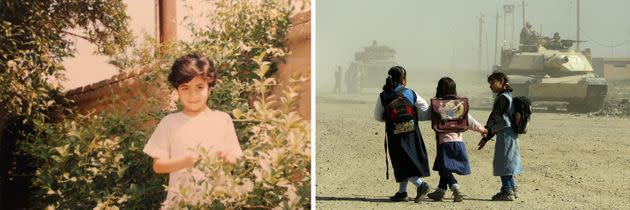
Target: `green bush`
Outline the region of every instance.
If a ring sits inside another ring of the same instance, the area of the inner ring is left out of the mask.
[[[152,161],[142,150],[147,139],[147,131],[137,126],[142,124],[139,118],[124,117],[119,115],[104,113],[100,115],[80,115],[72,120],[68,120],[58,124],[39,124],[41,132],[34,136],[32,142],[25,145],[37,159],[38,168],[35,175],[34,184],[40,189],[37,196],[41,202],[35,206],[43,207],[48,205],[61,209],[82,209],[109,206],[134,209],[143,208],[157,208],[166,195],[163,186],[166,176],[157,176],[152,169]]]
[[[77,38],[83,38],[98,47],[95,53],[103,55],[114,55],[124,51],[132,41],[131,32],[127,29],[128,19],[125,13],[125,5],[121,0],[101,1],[14,1],[8,0],[0,3],[0,80],[0,130],[0,138],[5,128],[3,123],[11,119],[19,118],[23,120],[23,124],[29,124],[31,119],[44,117],[45,112],[59,100],[53,97],[63,91],[59,81],[63,79],[64,68],[61,64],[64,57],[72,57],[75,52],[74,46]],[[69,32],[74,29],[79,29],[74,32]]]
[[[30,152],[17,149],[17,145],[25,141],[29,141],[28,137],[33,131],[35,121],[56,121],[55,116],[59,113],[67,113],[62,106],[66,104],[65,91],[61,85],[64,75],[63,59],[75,55],[75,46],[78,38],[86,40],[98,48],[93,52],[102,55],[113,55],[125,50],[133,40],[128,27],[128,18],[125,13],[125,5],[122,0],[98,1],[49,1],[27,0],[8,0],[0,2],[0,152],[2,156],[0,160],[0,201],[5,208],[24,208],[30,199],[31,190],[28,186],[28,178],[33,176]]]

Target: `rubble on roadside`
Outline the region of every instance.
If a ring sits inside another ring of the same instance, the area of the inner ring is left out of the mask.
[[[623,99],[619,100],[606,100],[603,105],[601,110],[596,112],[589,113],[589,115],[596,116],[617,117],[630,117],[630,103],[628,99]]]

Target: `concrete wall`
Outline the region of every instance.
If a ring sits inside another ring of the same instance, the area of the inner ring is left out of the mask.
[[[131,114],[136,113],[146,108],[146,101],[153,99],[154,100],[163,101],[163,107],[169,106],[172,98],[173,98],[166,88],[160,88],[153,84],[147,84],[143,82],[144,76],[155,67],[152,66],[146,66],[131,71],[122,73],[105,80],[67,91],[67,95],[70,99],[74,100],[79,112],[84,113],[93,112],[110,111],[114,110],[121,111],[129,110]],[[298,13],[292,17],[292,26],[289,28],[287,44],[291,54],[286,57],[286,63],[279,66],[279,70],[277,78],[280,85],[273,89],[274,93],[279,93],[287,87],[283,86],[288,83],[289,76],[293,74],[305,74],[310,77],[310,60],[311,56],[310,52],[311,30],[310,10],[302,12]],[[309,80],[300,84],[300,93],[297,110],[300,115],[307,119],[310,119],[310,101],[311,93]]]
[[[276,76],[280,85],[274,89],[274,94],[283,93],[281,92],[287,88],[283,85],[288,84],[290,76],[296,76],[300,75],[305,76],[309,76],[309,79],[305,82],[301,83],[299,92],[300,96],[297,105],[297,110],[300,115],[306,119],[310,119],[311,105],[311,81],[310,77],[311,68],[311,15],[310,10],[296,14],[292,18],[293,27],[289,28],[287,45],[291,53],[290,55],[286,56],[286,64],[279,64],[279,74]]]
[[[603,76],[609,81],[626,80],[630,80],[630,58],[593,58],[593,66],[595,70],[598,74]]]

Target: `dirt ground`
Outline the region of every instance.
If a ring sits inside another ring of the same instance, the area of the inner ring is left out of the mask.
[[[434,202],[426,197],[420,204],[412,202],[394,203],[388,201],[388,197],[394,194],[398,188],[394,180],[390,165],[390,180],[385,180],[385,154],[383,146],[384,124],[373,120],[373,109],[377,94],[365,94],[360,98],[345,96],[335,96],[318,93],[316,108],[316,199],[317,209],[408,209],[427,208],[450,209],[630,209],[630,118],[610,117],[538,110],[534,114],[528,133],[519,136],[522,162],[524,167],[523,173],[515,178],[520,190],[519,198],[512,202],[491,201],[490,198],[500,189],[500,178],[492,176],[492,159],[494,143],[490,141],[483,150],[477,150],[476,145],[480,138],[480,134],[469,131],[464,136],[472,171],[468,176],[456,176],[462,190],[467,196],[463,202],[454,204],[450,190],[443,202]],[[435,147],[434,133],[430,128],[430,122],[421,122],[421,131],[427,147],[431,168],[435,155]],[[489,113],[489,109],[473,109],[469,112],[481,123],[485,123]],[[439,176],[433,170],[431,176],[424,179],[434,188],[438,185]],[[415,197],[415,187],[409,183],[408,192],[410,197]]]

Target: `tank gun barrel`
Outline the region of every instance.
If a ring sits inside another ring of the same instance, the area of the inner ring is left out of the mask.
[[[587,42],[587,40],[579,40],[567,39],[563,39],[561,40],[565,40],[573,42],[582,42],[580,43],[584,42]]]
[[[563,39],[559,41],[561,42],[563,47],[568,49],[569,48],[575,43],[587,42],[584,40],[577,40],[567,39]]]
[[[568,62],[569,62],[569,60],[567,56],[557,56],[555,55],[551,57],[547,59],[546,58],[545,65],[549,68],[555,68],[559,69],[563,68],[562,65]]]

